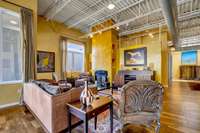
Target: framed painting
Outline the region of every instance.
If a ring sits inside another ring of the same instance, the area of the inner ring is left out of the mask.
[[[181,64],[184,65],[195,65],[197,62],[197,51],[185,51],[181,53]]]
[[[37,72],[39,73],[54,72],[55,72],[55,53],[53,52],[41,51],[37,51]]]
[[[147,65],[147,48],[145,47],[136,49],[125,50],[124,53],[124,65],[127,66],[143,66]]]

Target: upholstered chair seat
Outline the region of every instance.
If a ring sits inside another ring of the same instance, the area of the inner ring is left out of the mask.
[[[164,89],[163,89],[162,85],[154,81],[148,80],[137,80],[135,81],[129,82],[129,83],[123,86],[120,90],[120,95],[116,97],[114,97],[114,118],[120,121],[121,125],[121,129],[124,125],[129,124],[141,124],[145,125],[149,127],[153,127],[156,126],[155,131],[155,132],[159,132],[160,124],[160,112],[162,105],[162,101]]]

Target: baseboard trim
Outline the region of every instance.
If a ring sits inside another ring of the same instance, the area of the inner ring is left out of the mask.
[[[5,105],[0,105],[0,109],[2,109],[14,106],[19,105],[20,105],[20,102],[12,102],[14,103],[3,104]]]

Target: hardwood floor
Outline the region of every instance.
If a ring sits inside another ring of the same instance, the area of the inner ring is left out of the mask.
[[[6,109],[4,109],[0,111],[0,133],[44,133],[44,131],[38,122],[33,116],[30,112],[26,111],[24,107],[20,106],[17,106],[12,108]]]
[[[163,110],[161,116],[161,128],[160,132],[163,133],[200,133],[200,90],[197,89],[200,88],[200,84],[196,84],[192,83],[189,84],[181,82],[182,83],[176,82],[174,82],[172,87],[168,88],[165,89],[165,92],[163,104]],[[25,111],[23,107],[16,107],[8,109],[4,109],[0,111],[0,133],[42,133],[44,132],[40,125],[29,112]],[[128,126],[126,130],[125,129],[126,133],[133,133],[133,129],[135,129],[131,126]],[[138,131],[140,133],[144,131]]]
[[[194,133],[200,133],[200,91],[196,88],[200,88],[200,84],[180,82],[174,82],[172,87],[167,89],[165,89],[165,93],[163,105],[163,110],[161,116],[161,132],[165,133],[166,132],[175,132]]]

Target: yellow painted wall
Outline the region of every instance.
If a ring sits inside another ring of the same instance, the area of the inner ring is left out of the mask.
[[[169,68],[168,70],[169,64],[169,53],[168,42],[167,44],[168,40],[168,35],[167,35],[168,33],[167,32],[163,32],[159,39],[161,44],[161,83],[165,86],[163,87],[168,87],[168,83],[169,77],[168,79],[169,75]]]
[[[112,30],[112,78],[114,81],[115,76],[119,70],[119,55],[120,57],[119,52],[119,42],[118,35],[118,31],[114,30]]]
[[[160,31],[160,35],[158,29],[152,30],[152,32],[154,36],[153,38],[149,37],[147,33],[141,33],[130,35],[127,37],[123,37],[117,38],[117,34],[111,31],[111,30],[104,32],[101,34],[96,34],[92,39],[92,69],[93,73],[96,70],[100,69],[104,69],[108,71],[110,80],[111,81],[118,70],[124,70],[128,69],[130,70],[134,68],[141,70],[143,69],[143,66],[138,66],[130,67],[124,66],[124,51],[130,49],[135,49],[145,47],[147,48],[147,66],[151,67],[151,69],[155,71],[155,79],[160,82],[165,86],[168,86],[168,53],[169,53],[167,44],[168,40],[168,33],[165,27]],[[115,54],[114,55],[112,48],[113,50],[112,44],[118,44],[115,46],[119,47],[115,50]],[[112,60],[114,56],[116,61],[114,64],[112,61]]]
[[[181,51],[175,51],[171,52],[172,54],[172,79],[175,80],[180,79],[180,69],[179,68],[181,64]],[[200,50],[197,50],[197,65],[200,65]]]
[[[85,43],[86,45],[86,51],[85,49],[86,55],[86,60],[85,67],[86,71],[90,69],[87,62],[90,54],[91,53],[91,49],[90,44],[87,39],[80,39],[78,38],[84,34],[82,33],[77,30],[72,29],[68,29],[62,24],[56,22],[52,22],[52,21],[48,22],[43,18],[37,16],[37,0],[8,0],[8,1],[16,4],[30,9],[33,10],[34,18],[34,41],[38,50],[42,50],[55,52],[56,54],[56,72],[60,78],[60,61],[59,46],[59,42],[60,36],[64,36],[71,39],[81,41]],[[22,84],[8,84],[4,85],[0,85],[0,105],[11,103],[20,101],[19,100],[19,95],[18,91],[21,87],[22,89]],[[9,9],[18,12],[20,12],[20,8],[14,5],[10,4],[6,2],[0,1],[0,7],[8,8]],[[51,78],[51,74],[47,73],[43,74],[37,74],[37,78]]]
[[[3,105],[11,103],[19,102],[20,94],[19,92],[18,94],[18,91],[21,87],[22,89],[22,84],[6,84],[4,85],[0,85],[0,106]],[[37,25],[37,0],[6,0],[16,4],[20,5],[33,10],[34,16],[34,32],[36,37]],[[6,8],[14,11],[19,12],[20,10],[20,8],[14,5],[6,3],[7,2],[1,1],[0,2],[0,7]]]
[[[179,79],[180,75],[180,72],[179,67],[181,64],[181,52],[172,52],[172,79]]]
[[[5,0],[10,2],[13,3],[14,3],[27,8],[32,9],[36,14],[37,10],[37,0]]]
[[[74,40],[83,42],[85,44],[86,52],[86,58],[85,67],[87,72],[88,68],[87,64],[89,56],[90,48],[88,45],[90,45],[87,39],[80,39],[79,37],[83,35],[80,31],[72,29],[68,29],[65,25],[57,22],[50,21],[46,21],[46,19],[38,16],[38,21],[37,40],[37,50],[55,52],[55,65],[56,63],[55,70],[55,71],[59,78],[60,76],[60,66],[61,64],[60,59],[59,44],[60,36],[64,36],[68,38],[68,39],[72,39]],[[37,73],[37,79],[50,79],[52,78],[51,73]]]
[[[162,32],[161,36],[157,33],[154,34],[154,38],[149,37],[148,35],[144,36],[141,36],[134,39],[127,40],[121,39],[120,44],[120,66],[119,64],[120,69],[126,69],[130,70],[134,68],[141,70],[143,69],[143,66],[136,66],[132,67],[128,66],[124,66],[124,50],[133,49],[135,49],[145,47],[147,48],[147,66],[149,66],[153,71],[154,69],[156,73],[155,78],[157,81],[162,82],[163,85],[167,86],[168,84],[168,58],[164,56],[168,55],[167,44],[167,32]],[[132,37],[134,36],[130,36],[130,38]]]
[[[12,103],[19,102],[20,96],[20,89],[23,87],[22,84],[7,84],[3,85],[0,85],[0,106],[6,104]]]
[[[96,34],[92,39],[92,72],[94,72],[96,70],[107,70],[110,81],[112,81],[112,30],[107,30],[109,31],[106,31],[101,34]]]
[[[161,46],[159,42],[158,35],[159,34],[155,35],[154,34],[154,38],[151,38],[148,36],[138,38],[138,44],[137,42],[135,43],[128,42],[129,44],[130,45],[120,48],[120,69],[131,69],[136,68],[140,70],[144,69],[142,68],[144,67],[138,66],[130,67],[124,66],[124,51],[130,49],[135,49],[145,47],[147,48],[147,66],[151,66],[154,68],[152,69],[156,71],[156,80],[161,81]],[[121,46],[122,45],[126,45],[127,42],[122,42]]]

